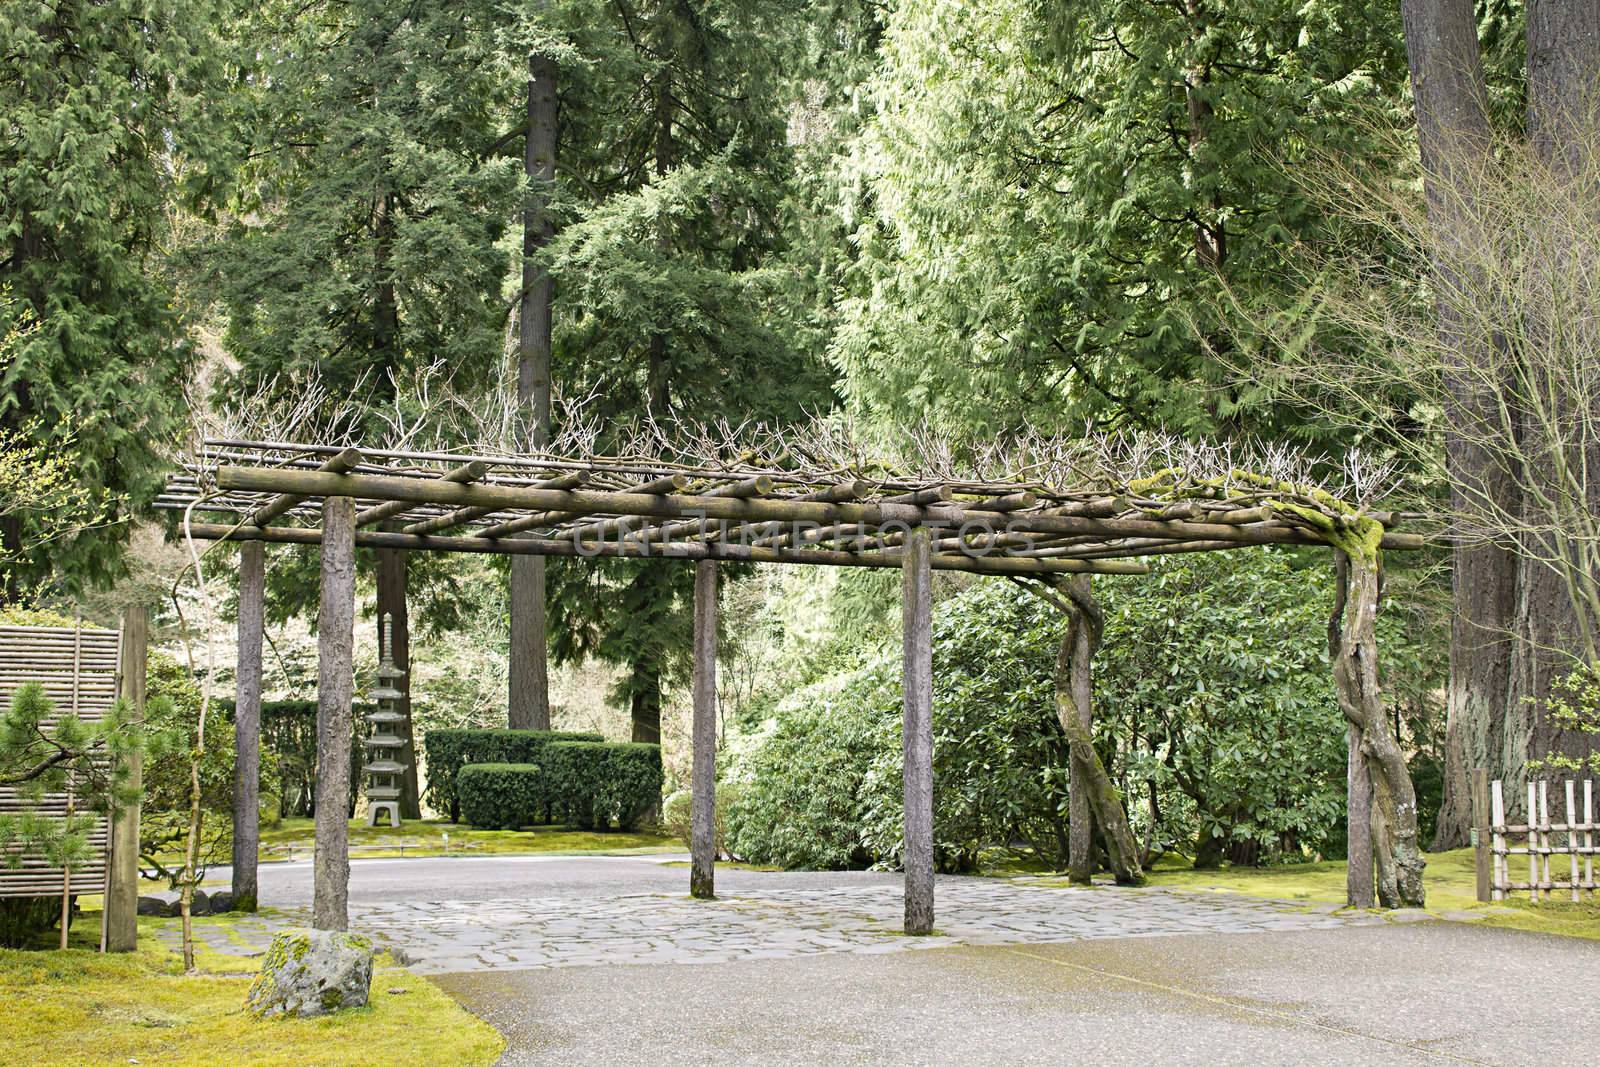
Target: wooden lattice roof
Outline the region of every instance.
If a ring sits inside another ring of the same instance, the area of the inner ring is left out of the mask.
[[[1401,517],[1344,503],[1327,493],[1269,477],[1239,475],[1203,478],[1165,469],[1153,477],[1126,480],[1099,475],[1064,489],[1036,465],[1019,475],[997,478],[892,472],[877,467],[788,465],[747,455],[696,462],[647,457],[466,454],[210,438],[170,479],[156,506],[184,513],[189,534],[204,539],[319,544],[321,500],[333,495],[357,500],[357,545],[421,550],[570,556],[702,558],[847,566],[899,566],[899,547],[909,527],[932,527],[934,567],[991,574],[1143,573],[1142,556],[1275,544],[1328,544],[1328,537],[1307,514],[1341,523],[1371,519],[1384,525],[1384,548],[1420,548],[1422,536],[1391,530]]]

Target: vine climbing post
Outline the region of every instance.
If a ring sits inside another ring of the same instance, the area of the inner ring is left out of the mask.
[[[1421,907],[1425,901],[1422,874],[1425,863],[1418,839],[1417,804],[1404,753],[1386,715],[1377,670],[1376,618],[1380,599],[1382,525],[1370,518],[1354,517],[1340,523],[1321,515],[1319,524],[1336,551],[1337,598],[1329,632],[1336,696],[1345,718],[1352,727],[1370,793],[1370,840],[1378,903],[1385,907]],[[1350,818],[1353,845],[1359,849],[1358,808],[1363,792],[1353,783]],[[1353,873],[1348,887],[1351,906],[1366,906],[1370,901]],[[1351,854],[1353,868],[1362,857]]]
[[[1118,884],[1138,885],[1145,881],[1139,854],[1121,799],[1093,745],[1093,658],[1099,647],[1104,629],[1104,616],[1094,596],[1089,574],[1073,575],[1056,587],[1066,597],[1055,601],[1068,617],[1068,629],[1058,649],[1055,677],[1057,715],[1069,742],[1069,818],[1084,824],[1070,827],[1069,862],[1072,880],[1087,883],[1093,871],[1092,830],[1098,827],[1105,844],[1108,861]],[[1070,802],[1070,793],[1079,795],[1077,803]]]

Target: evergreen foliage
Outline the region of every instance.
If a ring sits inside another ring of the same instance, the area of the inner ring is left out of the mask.
[[[0,438],[9,448],[42,449],[67,461],[75,483],[117,522],[96,524],[66,541],[40,536],[40,516],[11,509],[0,515],[0,551],[9,557],[0,598],[16,599],[24,578],[55,578],[69,584],[108,578],[117,572],[126,519],[150,500],[165,474],[165,453],[182,425],[184,378],[191,354],[175,312],[173,281],[162,270],[175,210],[208,204],[216,188],[216,122],[206,94],[221,87],[217,40],[221,12],[207,0],[66,0],[54,4],[8,3],[0,13],[0,107],[7,133],[0,141],[0,290],[11,298],[0,307],[0,336],[12,340],[0,363]]]
[[[27,682],[16,690],[9,707],[0,717],[0,786],[15,790],[23,806],[20,812],[0,814],[0,863],[17,868],[25,859],[42,859],[51,866],[72,869],[82,866],[90,857],[89,836],[95,825],[139,798],[128,781],[128,758],[144,745],[144,731],[129,719],[128,709],[120,701],[102,720],[86,721],[70,711],[60,713],[39,682]],[[75,810],[72,815],[48,813],[40,806],[47,794],[67,794]]]
[[[833,347],[852,403],[889,418],[913,422],[926,415],[984,429],[1027,422],[1060,427],[1130,422],[1191,433],[1264,432],[1279,415],[1249,388],[1223,388],[1227,374],[1206,353],[1227,343],[1210,307],[1225,288],[1253,299],[1278,299],[1283,250],[1316,237],[1329,222],[1297,189],[1294,167],[1319,154],[1354,156],[1379,169],[1399,163],[1377,156],[1371,122],[1402,107],[1405,69],[1396,9],[1345,0],[1314,4],[1261,0],[1224,7],[1126,0],[1050,6],[1014,0],[982,5],[943,1],[897,6],[888,20],[879,68],[865,90],[874,110],[853,148],[851,203],[860,254]]]

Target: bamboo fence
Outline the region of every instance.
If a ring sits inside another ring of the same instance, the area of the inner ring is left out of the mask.
[[[1580,784],[1570,779],[1556,784],[1545,780],[1527,782],[1527,821],[1522,824],[1508,823],[1502,780],[1492,781],[1490,839],[1492,900],[1503,901],[1512,892],[1527,892],[1533,902],[1550,899],[1554,893],[1569,894],[1573,902],[1581,901],[1585,892],[1593,896],[1600,888],[1595,872],[1596,832],[1600,827],[1595,818],[1594,781],[1587,779],[1581,782],[1581,808],[1578,799]],[[1557,797],[1564,800],[1564,819],[1552,820],[1550,798],[1552,783],[1563,787]],[[1527,880],[1516,880],[1516,873],[1526,860]]]
[[[8,706],[18,689],[29,682],[39,682],[56,707],[58,714],[74,713],[89,721],[108,715],[117,700],[120,663],[120,635],[118,631],[75,627],[0,626],[0,706]],[[33,897],[103,892],[108,869],[109,837],[105,819],[100,819],[90,835],[91,859],[68,872],[36,856],[20,856],[14,848],[0,863],[0,898]],[[70,797],[64,793],[46,794],[39,803],[24,800],[15,789],[0,787],[0,814],[15,814],[28,810],[46,817],[63,818],[74,814]]]

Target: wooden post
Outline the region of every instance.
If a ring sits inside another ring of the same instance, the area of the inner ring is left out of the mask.
[[[914,527],[905,538],[903,568],[903,668],[904,932],[909,935],[930,935],[934,925],[932,732],[931,715],[932,685],[930,532],[924,527]]]
[[[693,660],[693,744],[691,834],[691,896],[701,899],[714,899],[714,870],[716,855],[715,824],[716,694],[716,662],[718,627],[718,597],[717,563],[703,559],[695,565]]]
[[[328,497],[323,504],[323,540],[321,552],[321,595],[318,619],[318,712],[313,912],[313,927],[324,930],[348,929],[348,815],[352,739],[355,503],[350,497]]]
[[[1473,770],[1471,778],[1471,841],[1474,851],[1476,874],[1476,899],[1480,902],[1490,902],[1492,894],[1489,785],[1487,769],[1479,767]]]
[[[1492,828],[1491,845],[1493,854],[1494,874],[1492,899],[1497,902],[1505,899],[1505,893],[1509,880],[1508,859],[1505,850],[1505,842],[1502,830],[1505,825],[1503,788],[1501,779],[1495,779],[1491,784],[1491,810]]]
[[[106,947],[110,952],[131,952],[137,948],[137,916],[140,801],[136,800],[118,811],[111,827],[111,853],[105,905]],[[141,605],[127,608],[123,613],[118,688],[119,698],[127,702],[133,721],[142,720],[145,701],[149,619],[147,608]],[[142,756],[136,752],[129,759],[129,785],[136,793],[142,790]]]
[[[264,543],[247,541],[240,544],[237,631],[237,659],[235,713],[235,761],[233,785],[232,897],[234,910],[252,912],[258,909],[258,878],[262,672],[262,650],[264,615]]]
[[[1371,826],[1372,786],[1364,755],[1361,749],[1361,731],[1351,723],[1347,728],[1348,759],[1347,766],[1347,903],[1349,907],[1367,909],[1375,905],[1375,876]]]
[[[1082,757],[1069,751],[1068,768],[1069,813],[1069,881],[1076,884],[1091,885],[1095,866],[1093,852],[1094,826],[1091,792],[1095,787],[1092,770]],[[1072,645],[1070,678],[1073,714],[1085,737],[1093,737],[1093,695],[1092,662],[1097,640],[1090,626],[1085,624],[1080,611],[1071,628]],[[1090,588],[1088,575],[1080,583],[1075,575],[1069,582],[1075,582],[1088,595]]]

